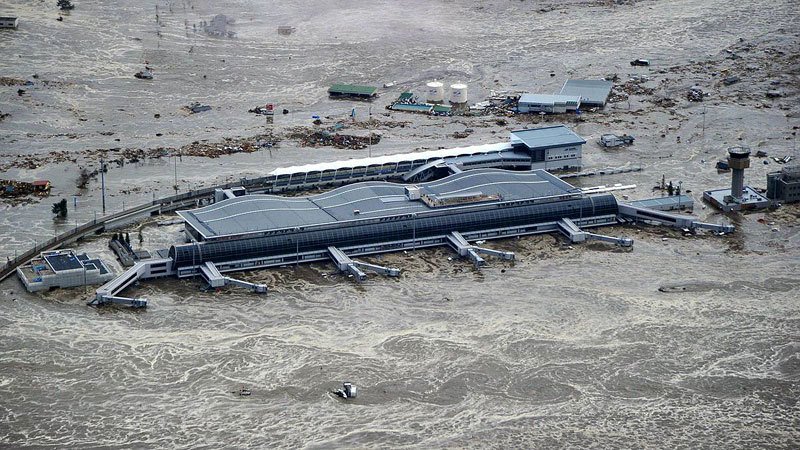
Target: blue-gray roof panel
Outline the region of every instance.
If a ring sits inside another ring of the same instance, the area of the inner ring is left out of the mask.
[[[601,106],[605,104],[613,86],[613,82],[604,80],[575,80],[569,79],[564,85],[560,93],[562,95],[580,96],[583,104],[596,105]]]
[[[533,129],[514,131],[512,133],[512,142],[519,141],[523,143],[530,148],[548,148],[583,144],[587,142],[563,124],[558,126],[546,127]]]
[[[432,209],[420,200],[409,200],[405,195],[405,185],[384,182],[364,182],[341,187],[325,193],[302,198],[290,198],[268,195],[251,195],[225,200],[215,204],[194,210],[178,212],[190,226],[198,230],[207,238],[254,233],[273,230],[311,227],[345,221],[426,212]],[[489,196],[498,196],[504,201],[521,200],[575,193],[574,187],[545,171],[514,172],[496,169],[477,169],[452,175],[437,181],[417,184],[422,192],[438,197],[469,195],[479,192]],[[465,207],[463,205],[436,208],[441,209]]]

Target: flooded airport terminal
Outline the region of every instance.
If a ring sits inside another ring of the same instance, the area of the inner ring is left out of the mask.
[[[279,2],[183,0],[169,1],[9,0],[0,4],[0,349],[0,448],[797,448],[800,387],[800,193],[798,10],[793,1],[475,1]]]

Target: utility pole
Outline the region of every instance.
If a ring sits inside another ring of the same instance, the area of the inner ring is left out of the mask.
[[[177,156],[174,156],[174,188],[176,196],[178,192],[177,177],[177,160],[178,162]]]
[[[100,163],[101,163],[100,171],[101,175],[101,180],[102,202],[102,211],[104,215],[106,212],[105,189],[104,172],[105,174],[105,162],[101,159]]]
[[[706,117],[707,107],[704,105],[703,110],[702,132],[702,140],[703,150],[705,153],[706,149],[705,131]]]

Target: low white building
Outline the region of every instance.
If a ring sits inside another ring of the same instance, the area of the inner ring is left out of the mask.
[[[512,148],[520,152],[529,154],[531,159],[531,169],[542,169],[552,171],[562,171],[579,170],[582,166],[582,146],[587,142],[563,124],[547,127],[511,132],[511,140]]]
[[[18,27],[19,19],[16,17],[4,16],[0,16],[0,29],[4,28],[8,28],[15,29]]]
[[[573,112],[580,108],[581,100],[581,96],[538,94],[525,93],[520,97],[517,110],[521,113],[533,113],[537,112],[552,113],[560,113]]]
[[[113,278],[114,274],[102,260],[92,258],[85,253],[81,254],[76,254],[69,249],[43,252],[26,265],[17,268],[17,275],[30,293],[53,288],[62,288],[96,284],[101,284]]]

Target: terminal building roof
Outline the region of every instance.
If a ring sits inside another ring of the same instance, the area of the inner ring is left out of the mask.
[[[421,194],[442,202],[442,206],[434,207],[421,200],[411,200],[406,194],[406,185],[383,182],[364,182],[341,187],[328,192],[307,197],[290,198],[270,195],[249,195],[226,200],[202,208],[178,212],[187,225],[198,231],[205,239],[214,239],[226,236],[252,235],[279,230],[292,230],[359,220],[398,216],[408,214],[422,214],[435,210],[444,210],[471,207],[477,203],[486,204],[568,195],[579,195],[579,191],[571,185],[543,170],[524,172],[515,172],[496,169],[477,169],[452,175],[439,180],[416,185]],[[452,200],[471,199],[463,202]]]

